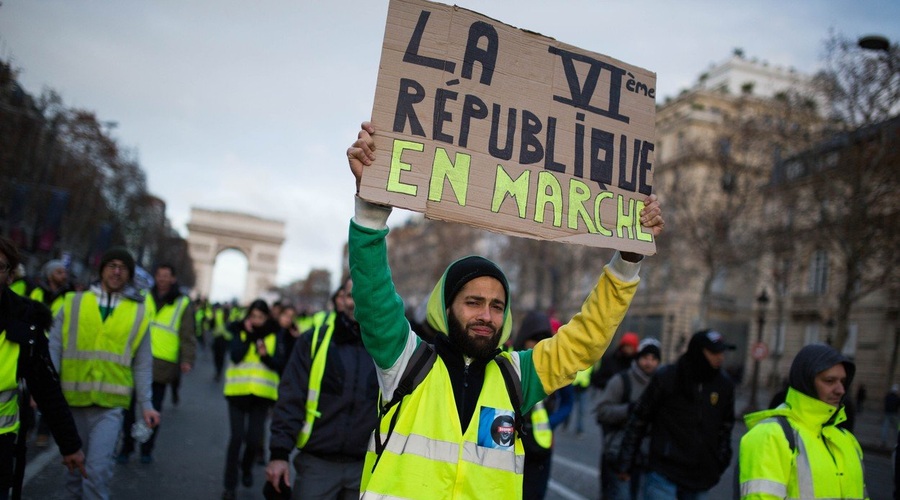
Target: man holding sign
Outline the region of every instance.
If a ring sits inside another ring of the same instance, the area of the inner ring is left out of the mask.
[[[498,347],[509,338],[512,327],[507,277],[492,261],[472,255],[452,263],[436,285],[428,301],[427,321],[438,334],[433,346],[420,341],[405,318],[403,304],[392,283],[385,241],[391,207],[367,202],[358,196],[349,236],[349,258],[357,315],[364,343],[376,363],[382,395],[381,421],[369,445],[361,486],[363,498],[521,498],[524,451],[518,435],[522,414],[553,391],[572,383],[576,373],[594,364],[606,350],[636,291],[642,255],[624,251],[615,255],[601,274],[596,285],[579,312],[551,338],[541,341],[531,350],[502,354]],[[367,122],[346,154],[359,189],[364,173],[375,162],[375,128]],[[641,230],[654,237],[662,233],[664,222],[655,195],[648,195],[639,214]],[[515,439],[506,438],[515,431]]]

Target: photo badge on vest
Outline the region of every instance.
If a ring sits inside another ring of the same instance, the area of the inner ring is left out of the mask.
[[[515,421],[514,412],[510,410],[497,409],[488,407],[482,407],[480,412],[478,434],[478,445],[494,449],[514,451],[515,437]]]

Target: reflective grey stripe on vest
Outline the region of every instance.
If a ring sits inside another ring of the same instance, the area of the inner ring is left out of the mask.
[[[81,382],[70,382],[62,381],[60,385],[64,391],[84,392],[97,391],[105,394],[109,394],[121,396],[130,396],[133,390],[132,386],[125,386],[113,384],[103,381]]]
[[[5,428],[14,426],[18,420],[18,412],[13,413],[15,414],[10,415],[0,416],[0,428]]]
[[[10,415],[4,415],[0,416],[0,428],[12,427],[18,420],[19,411],[15,411]],[[18,391],[18,387],[5,391],[0,391],[0,404],[4,404],[12,402],[17,397]]]
[[[261,377],[245,376],[236,377],[235,375],[230,377],[226,377],[226,382],[230,384],[251,383],[273,388],[277,389],[278,383],[274,381]]]
[[[391,439],[387,441],[385,451],[398,455],[407,453],[419,456],[434,461],[456,464],[459,459],[459,444],[451,442],[430,439],[422,435],[414,434],[406,436],[395,431]],[[513,451],[506,451],[478,446],[476,443],[466,442],[463,445],[463,453],[462,460],[471,463],[488,468],[521,474],[524,469],[524,456],[517,456],[511,468],[509,457]],[[374,440],[370,440],[370,451],[373,446]],[[386,434],[382,433],[382,440],[387,438]]]
[[[15,388],[5,391],[0,391],[0,404],[8,403],[14,399],[17,395],[18,389],[16,386]]]
[[[759,494],[763,493],[772,495],[781,498],[787,497],[787,489],[786,485],[771,480],[761,479],[755,479],[743,482],[742,481],[740,488],[741,497],[753,494]]]
[[[130,367],[132,362],[132,354],[134,341],[140,332],[140,328],[145,314],[145,303],[138,303],[137,314],[128,337],[123,354],[119,355],[103,351],[78,351],[77,346],[78,320],[80,316],[80,308],[82,301],[83,293],[79,293],[73,298],[72,311],[69,321],[69,337],[67,345],[63,354],[63,358],[83,360],[91,360],[93,359],[113,362],[123,366]]]
[[[169,323],[165,324],[159,323],[154,320],[151,324],[156,327],[173,334],[178,335],[178,331],[176,330],[175,325],[181,317],[186,301],[179,297],[176,301],[175,311]]]
[[[811,500],[815,498],[814,494],[813,479],[809,458],[803,440],[798,434],[796,430],[792,428],[793,434],[798,447],[798,454],[796,458],[796,462],[795,469],[797,473],[797,479],[799,499],[804,500],[810,499]]]

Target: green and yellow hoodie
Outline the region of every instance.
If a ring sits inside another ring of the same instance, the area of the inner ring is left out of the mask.
[[[386,222],[392,208],[368,203],[357,197],[355,216],[351,222],[349,233],[349,264],[354,286],[355,306],[364,344],[376,363],[379,382],[384,400],[390,400],[413,352],[421,340],[412,330],[404,314],[404,305],[393,284],[387,256],[386,239],[388,231]],[[626,313],[637,287],[640,264],[627,262],[617,253],[599,276],[597,284],[583,304],[581,310],[551,338],[541,341],[533,350],[517,351],[511,354],[513,365],[518,367],[522,385],[522,413],[558,389],[572,383],[578,371],[588,369],[603,355]],[[428,322],[445,335],[438,335],[436,350],[447,365],[453,362],[450,357],[457,356],[467,371],[477,365],[483,370],[484,363],[467,359],[447,343],[447,306],[444,302],[443,289],[444,274],[432,292],[428,304]],[[507,340],[512,329],[508,299],[500,345]],[[469,420],[462,415],[466,412],[460,408],[460,417],[464,427]],[[454,391],[460,407],[459,394]]]

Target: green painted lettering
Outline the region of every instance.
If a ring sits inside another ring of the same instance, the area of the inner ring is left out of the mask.
[[[526,170],[515,179],[511,178],[502,165],[498,164],[495,180],[491,211],[495,213],[499,212],[500,207],[507,196],[515,200],[517,207],[519,218],[524,219],[526,215],[526,211],[530,171]]]
[[[444,187],[444,178],[448,180],[460,206],[466,206],[467,191],[471,159],[470,155],[462,153],[456,153],[454,162],[450,160],[449,155],[445,148],[436,148],[429,188],[429,201],[441,201]]]
[[[406,184],[400,181],[401,171],[411,171],[412,165],[408,163],[404,163],[401,158],[404,151],[409,150],[420,152],[424,151],[424,144],[411,141],[394,140],[390,169],[388,178],[387,191],[416,196],[417,192],[417,186],[413,184]]]

